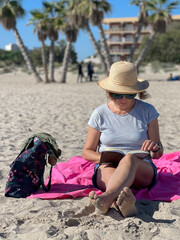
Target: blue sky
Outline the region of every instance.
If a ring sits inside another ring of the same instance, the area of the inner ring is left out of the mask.
[[[29,12],[30,11],[36,9],[41,9],[43,0],[23,0],[22,3],[23,8],[26,10],[26,15],[23,19],[19,19],[17,22],[17,27],[20,34],[22,38],[24,43],[29,49],[33,49],[35,47],[40,47],[41,43],[38,41],[37,36],[33,34],[33,26],[26,26],[27,23],[31,16]],[[109,4],[110,3],[112,8],[112,12],[105,16],[106,18],[121,17],[133,17],[138,15],[138,9],[136,6],[130,5],[130,0],[109,0]],[[81,60],[95,53],[95,52],[87,34],[85,31],[80,30],[79,34],[78,35],[77,41],[74,45],[76,51],[78,56],[78,60]],[[12,31],[7,31],[3,29],[2,25],[0,25],[0,49],[4,49],[5,45],[7,45],[10,43],[16,43],[16,40]],[[99,35],[97,27],[92,27],[93,32],[96,39],[97,40],[99,39]],[[180,13],[180,9],[175,9],[177,10],[173,10],[172,14],[175,15],[179,15]],[[59,36],[59,40],[65,37],[61,34]],[[49,44],[48,40],[46,44]]]

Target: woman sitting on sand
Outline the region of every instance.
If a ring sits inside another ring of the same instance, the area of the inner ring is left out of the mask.
[[[109,98],[108,103],[100,106],[94,110],[88,123],[89,127],[86,142],[83,151],[83,157],[92,162],[96,163],[93,178],[93,182],[94,186],[100,189],[103,193],[97,196],[94,191],[90,192],[89,196],[95,206],[102,214],[106,214],[112,204],[120,211],[124,217],[135,215],[137,212],[135,206],[135,198],[129,187],[136,189],[151,188],[156,184],[157,170],[151,159],[162,157],[163,152],[163,148],[159,138],[158,114],[155,108],[151,105],[135,98],[137,92],[141,100],[145,94],[145,90],[149,85],[148,81],[137,80],[137,72],[135,66],[131,63],[122,61],[114,63],[111,67],[109,77],[98,82],[100,87],[107,91]],[[134,154],[127,153],[116,166],[113,162],[100,164],[101,153],[107,148],[112,148],[115,147],[127,151],[139,149],[149,151],[148,157],[141,159]]]

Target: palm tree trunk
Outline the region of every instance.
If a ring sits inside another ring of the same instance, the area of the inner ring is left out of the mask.
[[[101,53],[100,49],[94,37],[90,28],[89,23],[87,23],[86,28],[87,32],[89,36],[89,38],[90,38],[96,52],[103,66],[103,70],[106,71],[104,72],[108,74],[107,65],[102,54]]]
[[[131,47],[130,56],[129,55],[130,59],[130,62],[134,61],[133,60],[134,54],[136,49],[137,43],[139,39],[141,32],[141,30],[143,26],[143,24],[139,22],[138,25],[138,26],[137,30],[135,34],[133,43]]]
[[[36,81],[37,82],[41,82],[43,81],[36,70],[35,66],[34,66],[31,58],[26,47],[25,46],[20,36],[16,27],[14,27],[13,30],[16,37],[17,44],[23,56],[29,70],[31,72],[34,74]]]
[[[60,82],[62,83],[66,83],[66,77],[68,65],[69,60],[69,56],[71,47],[71,42],[68,41],[66,47],[63,59],[62,70],[61,78]]]
[[[106,40],[103,28],[101,23],[99,23],[98,28],[99,28],[99,32],[101,37],[101,41],[104,49],[106,62],[108,67],[108,72],[110,68],[112,63],[110,55],[108,46]]]
[[[50,51],[49,56],[49,66],[50,76],[50,80],[51,82],[55,82],[54,75],[54,39],[51,39]]]
[[[48,83],[49,82],[48,77],[47,60],[46,62],[45,44],[43,39],[42,41],[42,61],[44,70],[45,78],[45,83]]]
[[[148,41],[147,42],[144,47],[140,53],[140,54],[137,59],[135,63],[135,65],[137,68],[138,69],[142,61],[144,60],[145,56],[149,49],[156,35],[156,32],[153,31],[149,37]]]

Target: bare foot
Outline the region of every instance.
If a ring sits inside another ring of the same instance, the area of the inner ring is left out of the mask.
[[[119,209],[124,217],[128,217],[132,216],[137,215],[137,211],[135,205],[136,200],[133,194],[129,188],[128,187],[124,187],[122,191],[120,193],[116,202],[116,203],[119,208]]]
[[[98,213],[102,214],[106,214],[108,212],[109,208],[109,206],[107,206],[102,198],[96,195],[94,191],[92,191],[89,193],[89,197],[91,198],[92,203],[98,211]]]

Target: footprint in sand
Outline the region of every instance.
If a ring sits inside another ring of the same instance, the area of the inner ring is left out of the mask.
[[[176,216],[180,217],[180,209],[179,208],[175,208],[170,210],[171,214],[175,215]]]

